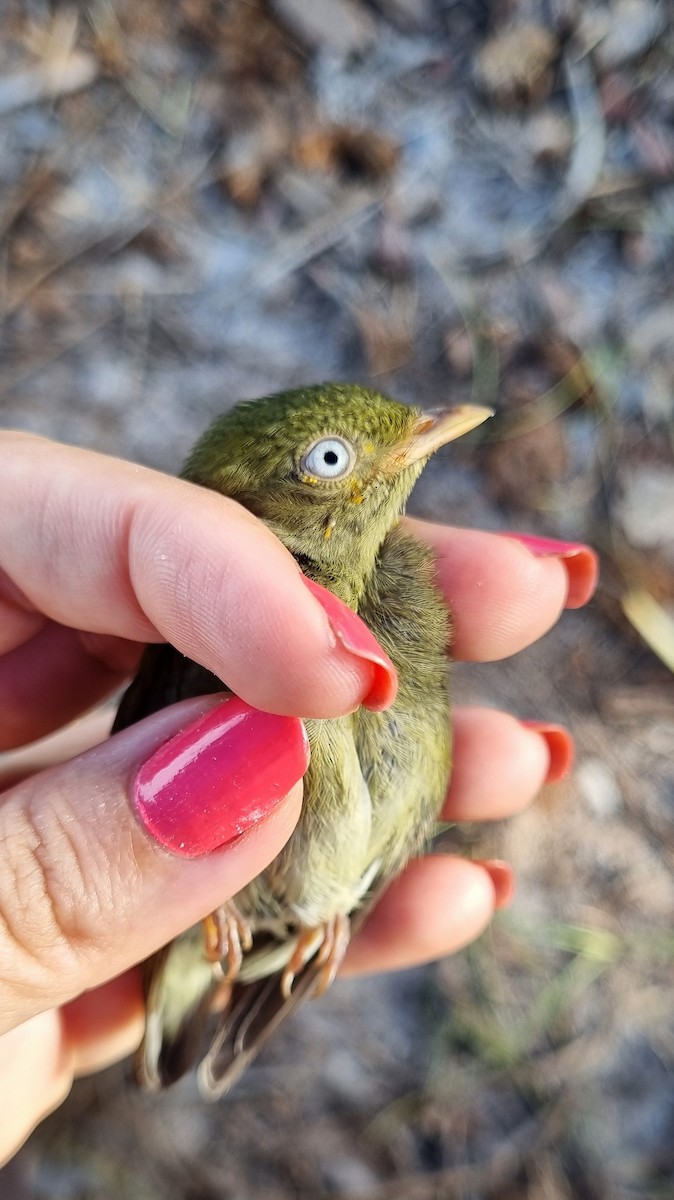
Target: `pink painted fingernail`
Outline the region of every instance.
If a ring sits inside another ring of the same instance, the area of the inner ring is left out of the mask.
[[[474,861],[489,874],[494,886],[495,894],[495,909],[502,909],[508,906],[512,902],[515,892],[515,877],[511,866],[503,860],[496,859]]]
[[[332,592],[302,574],[302,580],[324,609],[333,632],[343,647],[357,657],[371,664],[373,671],[373,680],[371,688],[362,703],[368,709],[380,711],[389,707],[397,693],[397,672],[392,662],[360,617]]]
[[[522,720],[521,724],[542,736],[548,745],[550,760],[548,771],[545,782],[549,783],[564,779],[570,774],[575,756],[575,745],[572,737],[566,728],[560,725],[532,720]]]
[[[572,609],[582,607],[592,596],[596,588],[599,576],[598,558],[592,548],[582,543],[574,543],[513,532],[507,532],[502,535],[518,541],[525,546],[537,557],[556,557],[563,561],[568,577],[568,593],[565,607]]]
[[[233,696],[211,710],[166,742],[139,768],[132,785],[132,799],[138,817],[150,835],[163,846],[178,855],[194,857],[208,853],[228,843],[271,813],[305,773],[309,756],[306,732],[300,719],[263,713]]]

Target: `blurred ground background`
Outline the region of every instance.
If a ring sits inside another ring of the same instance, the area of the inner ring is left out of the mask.
[[[674,476],[672,469],[674,354],[674,36],[671,5],[653,0],[174,0],[97,0],[79,5],[7,0],[0,8],[0,420],[173,471],[211,417],[238,399],[320,379],[358,379],[410,401],[478,400],[499,410],[486,433],[437,457],[417,490],[414,510],[436,519],[594,541],[602,553],[603,582],[596,601],[514,662],[456,671],[456,698],[507,706],[521,716],[565,720],[578,738],[578,772],[517,820],[471,834],[478,852],[511,856],[521,880],[517,902],[471,950],[426,970],[340,985],[291,1024],[232,1096],[213,1108],[200,1103],[191,1080],[158,1099],[137,1095],[120,1069],[81,1084],[0,1178],[7,1200],[283,1200],[302,1197],[499,1200],[650,1200],[674,1196],[673,850]]]

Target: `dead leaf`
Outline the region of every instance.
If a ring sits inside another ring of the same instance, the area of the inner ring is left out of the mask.
[[[286,31],[270,12],[265,0],[234,0],[225,6],[220,0],[181,0],[180,9],[186,29],[201,43],[218,54],[224,63],[228,74],[233,78],[259,84],[266,88],[274,84],[285,84],[295,80],[301,75],[303,67],[302,55],[287,36]]]
[[[91,85],[98,75],[98,64],[95,58],[87,52],[75,49],[65,56],[46,59],[32,67],[6,75],[0,79],[0,115],[6,115],[23,107],[45,101],[52,101],[81,90]]]
[[[528,23],[506,27],[486,42],[477,57],[475,68],[476,79],[482,90],[497,104],[509,107],[524,107],[541,102],[550,94],[554,80],[554,65],[559,53],[558,41],[550,30],[538,24]]]
[[[640,588],[633,588],[621,598],[621,607],[629,622],[659,659],[674,673],[674,618],[647,590]]]
[[[291,134],[286,121],[268,108],[262,119],[250,129],[232,137],[227,145],[222,166],[217,175],[217,180],[234,202],[245,208],[252,208],[259,202],[264,187],[280,163],[288,153]]]
[[[572,147],[573,131],[569,118],[561,114],[546,111],[542,111],[534,114],[528,122],[526,130],[526,141],[536,162],[546,166],[554,166],[566,160]]]
[[[390,138],[378,131],[343,125],[331,125],[326,127],[317,127],[299,137],[294,147],[294,157],[298,164],[310,170],[334,171],[345,177],[362,180],[382,178],[393,170],[398,159],[399,149]]]

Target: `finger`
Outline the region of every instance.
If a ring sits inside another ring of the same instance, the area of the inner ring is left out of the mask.
[[[139,968],[128,972],[76,998],[62,1009],[62,1026],[63,1036],[68,1047],[74,1075],[80,1076],[96,1072],[126,1057],[136,1049],[142,1038],[145,1022],[145,1005]]]
[[[475,863],[457,857],[437,855],[413,861],[386,891],[349,947],[344,965],[344,974],[355,974],[394,970],[420,964],[457,951],[480,935],[493,915],[496,896],[494,884],[487,870]]]
[[[0,1062],[2,1066],[2,1086],[0,1090],[0,1168],[16,1152],[39,1122],[63,1102],[71,1087],[73,1075],[68,1049],[62,1037],[59,1012],[52,1010],[38,1014],[0,1037]]]
[[[446,820],[498,820],[515,814],[527,806],[536,796],[543,784],[564,778],[570,771],[573,759],[573,740],[562,727],[543,725],[542,729],[529,728],[510,714],[486,708],[473,707],[454,709],[452,720],[454,746],[452,776],[442,816]]]
[[[508,531],[501,535],[514,539],[523,545],[538,558],[554,558],[562,562],[568,577],[568,587],[565,608],[578,608],[586,604],[593,594],[598,583],[599,567],[597,555],[590,547],[582,543],[571,543],[555,539]]]
[[[29,641],[6,654],[0,662],[0,750],[26,744],[43,736],[59,725],[68,723],[121,685],[136,665],[142,651],[139,644],[113,639],[105,658],[91,653],[84,640],[85,635],[48,621]]]
[[[449,602],[453,618],[452,654],[455,658],[476,661],[491,661],[512,655],[535,641],[552,627],[567,603],[570,593],[570,562],[579,562],[583,571],[583,590],[574,581],[573,592],[574,607],[583,597],[588,600],[596,582],[596,558],[588,547],[585,556],[570,558],[548,552],[539,555],[514,538],[490,533],[446,527],[411,519],[408,526],[430,546],[436,556],[438,581]]]
[[[43,770],[57,765],[80,754],[105,740],[109,734],[114,716],[114,706],[106,706],[95,710],[64,728],[28,746],[0,754],[0,792]]]
[[[0,1037],[0,1062],[2,1066],[2,1088],[0,1092],[0,1167],[17,1150],[37,1124],[65,1099],[75,1077],[101,1070],[131,1053],[139,1044],[143,1033],[145,1014],[139,972],[131,971],[79,997],[60,1011],[51,1010],[38,1014]]]
[[[60,625],[134,641],[167,641],[214,672],[237,694],[265,710],[324,717],[351,711],[375,689],[382,672],[390,673],[374,640],[353,612],[332,596],[328,607],[304,585],[294,558],[264,525],[235,502],[206,489],[116,460],[21,434],[2,433],[0,447],[5,451],[0,489],[1,536],[0,541],[0,652],[14,649],[39,632],[42,614]]]
[[[300,721],[256,712],[235,699],[210,698],[176,704],[68,763],[34,776],[5,793],[0,804],[0,837],[5,859],[0,877],[0,1031],[117,976],[199,920],[255,877],[281,849],[297,820],[308,751]]]

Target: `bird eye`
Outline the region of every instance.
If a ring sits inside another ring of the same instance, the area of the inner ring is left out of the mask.
[[[313,444],[306,452],[301,461],[301,468],[307,474],[322,479],[337,480],[349,474],[355,464],[355,453],[352,446],[343,439],[336,437],[326,437]]]

